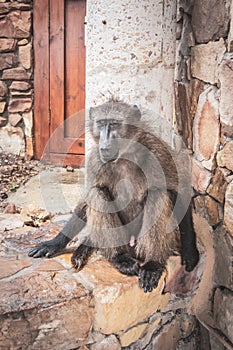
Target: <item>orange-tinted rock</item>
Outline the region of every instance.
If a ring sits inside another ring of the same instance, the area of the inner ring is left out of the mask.
[[[214,169],[215,163],[215,155],[219,148],[220,140],[220,126],[219,119],[218,102],[216,98],[217,88],[211,87],[206,90],[200,95],[197,109],[194,121],[193,130],[193,148],[195,156],[200,162],[201,160],[203,166],[210,170]]]
[[[16,99],[12,99],[10,102],[8,109],[10,113],[25,112],[27,112],[31,110],[32,104],[32,100],[29,98],[14,98]]]
[[[220,91],[221,95],[220,102],[220,118],[221,122],[232,127],[230,128],[233,128],[233,111],[232,107],[233,95],[233,59],[232,55],[228,54],[226,54],[219,68]]]
[[[0,70],[1,70],[14,67],[18,62],[18,59],[15,53],[2,53],[0,57]]]
[[[15,39],[1,38],[0,39],[0,52],[5,52],[12,51],[14,50],[16,45],[16,41]]]
[[[233,141],[231,141],[227,143],[226,144],[221,151],[218,152],[217,157],[217,162],[220,167],[224,167],[232,171],[233,171]]]
[[[227,184],[226,179],[222,170],[218,168],[217,168],[209,186],[207,189],[207,193],[221,203],[225,202],[224,201]]]
[[[10,258],[4,257],[0,257],[1,270],[0,271],[0,279],[1,279],[12,276],[13,275],[27,267],[31,266],[31,265],[30,261],[26,260],[15,260]],[[1,285],[1,281],[0,283]]]
[[[20,114],[16,113],[14,114],[9,114],[9,122],[13,127],[17,126],[20,121],[22,120],[22,116]]]
[[[233,182],[231,182],[227,187],[225,200],[224,213],[224,224],[231,235],[233,236]]]
[[[223,209],[219,203],[209,196],[208,195],[206,196],[199,196],[195,197],[194,202],[197,215],[198,214],[206,219],[211,226],[214,226],[218,224],[222,221],[223,217]]]
[[[20,46],[19,49],[19,58],[22,65],[25,69],[29,69],[31,68],[32,58],[32,46],[33,45],[29,44],[25,46]]]
[[[221,61],[226,50],[225,44],[222,38],[216,42],[211,41],[207,44],[198,45],[191,47],[191,70],[192,76],[201,80],[205,82],[213,84],[217,83],[218,79],[218,66]]]
[[[21,81],[13,81],[10,86],[10,90],[26,91],[30,89],[31,88],[31,84],[27,82]]]
[[[5,97],[7,93],[8,90],[6,84],[2,81],[0,81],[0,97]]]
[[[223,0],[195,0],[194,5],[192,16],[192,25],[194,32],[195,38],[198,43],[205,43],[211,40],[216,40],[222,37],[226,37],[227,36],[229,21],[229,8],[227,2]]]
[[[3,71],[2,79],[5,80],[29,80],[31,76],[31,73],[29,73],[22,67],[16,67],[18,68],[7,69]]]
[[[192,185],[197,192],[201,193],[205,193],[210,182],[212,176],[211,172],[204,168],[199,162],[194,159],[193,158],[192,167]]]
[[[4,19],[0,20],[0,32],[2,37],[13,38],[26,38],[30,36],[31,20],[31,15],[30,11],[11,11]]]

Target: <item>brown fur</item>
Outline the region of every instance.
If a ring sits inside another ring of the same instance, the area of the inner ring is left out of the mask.
[[[109,258],[124,250],[128,251],[128,246],[130,235],[125,226],[135,218],[139,217],[137,222],[128,230],[138,238],[134,248],[136,257],[145,262],[152,260],[164,263],[169,256],[176,253],[180,250],[179,239],[179,230],[178,225],[172,232],[167,233],[168,218],[172,217],[172,203],[161,181],[159,171],[151,158],[154,154],[163,166],[168,188],[172,189],[177,188],[177,173],[171,149],[157,138],[150,132],[145,131],[141,122],[132,122],[132,111],[130,106],[119,102],[111,102],[93,109],[94,115],[89,126],[96,142],[97,147],[92,149],[87,165],[87,174],[89,193],[87,201],[90,205],[87,212],[87,223],[91,229],[90,237],[94,246],[103,247],[114,247],[110,249],[102,249],[103,253]],[[119,157],[116,161],[103,164],[100,159],[98,150],[98,138],[95,133],[94,126],[95,120],[103,116],[107,119],[115,118],[124,119],[125,123],[121,138],[127,140],[127,144],[121,149]],[[102,187],[108,188],[113,198],[109,198],[109,203],[117,194],[116,186],[123,178],[133,185],[134,192],[127,193],[127,186],[124,187],[121,195],[125,197],[131,195],[132,199],[127,207],[118,213],[105,213],[106,201],[101,208],[100,200],[101,194],[95,188]],[[135,150],[135,145],[130,143],[129,139],[137,143],[140,148]],[[146,176],[139,167],[148,169]],[[149,198],[145,198],[148,191],[152,191]],[[150,158],[147,153],[148,148],[152,154]],[[128,156],[132,162],[124,159]],[[111,235],[111,228],[116,228]],[[142,211],[144,216],[138,217]],[[122,244],[118,247],[118,239]],[[140,144],[146,148],[141,149]],[[93,209],[97,206],[99,210]]]
[[[178,225],[176,220],[183,211],[183,199],[177,201],[178,206],[173,207],[177,198],[178,180],[181,181],[184,193],[189,191],[189,184],[185,162],[176,168],[176,154],[164,143],[146,128],[140,120],[141,113],[137,107],[120,102],[111,101],[90,110],[90,131],[96,144],[92,149],[86,165],[87,175],[86,196],[78,205],[72,217],[62,230],[54,239],[40,244],[30,250],[29,255],[35,257],[45,256],[49,257],[58,252],[77,234],[83,232],[83,242],[74,253],[71,260],[75,268],[80,269],[86,262],[94,248],[99,248],[106,257],[123,273],[130,275],[138,275],[140,284],[145,292],[149,292],[157,286],[160,277],[165,267],[166,260],[169,256],[180,252],[182,264],[186,264],[186,270],[191,271],[197,264],[199,255],[196,246],[190,206]],[[173,223],[169,230],[167,225]],[[179,170],[184,169],[183,175]]]

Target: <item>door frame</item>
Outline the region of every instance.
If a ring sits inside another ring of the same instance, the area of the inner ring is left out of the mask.
[[[64,154],[51,152],[49,143],[50,135],[50,125],[51,121],[50,116],[50,48],[50,35],[49,31],[50,25],[49,11],[50,7],[50,0],[34,0],[33,5],[33,25],[34,47],[34,125],[34,152],[35,158],[58,165],[68,165],[83,166],[84,164],[85,155],[81,154],[74,154],[70,153]],[[56,131],[61,133],[61,130]]]

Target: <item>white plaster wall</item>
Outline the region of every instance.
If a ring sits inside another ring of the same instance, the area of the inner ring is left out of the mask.
[[[138,105],[153,125],[163,117],[172,123],[173,117],[173,89],[175,58],[176,1],[170,0],[159,1],[145,0],[120,0],[116,1],[110,0],[87,0],[86,35],[87,64],[86,71],[86,108],[107,101],[111,94],[127,102]]]

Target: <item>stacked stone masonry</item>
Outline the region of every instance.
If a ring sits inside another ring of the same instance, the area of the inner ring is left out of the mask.
[[[0,2],[0,142],[1,150],[12,153],[21,155],[31,159],[33,155],[33,137],[32,133],[33,121],[33,77],[32,32],[32,1],[9,1],[5,0]]]
[[[180,25],[177,40],[177,53],[178,61],[175,80],[176,102],[176,121],[177,127],[192,155],[193,167],[193,187],[196,193],[194,201],[195,211],[205,219],[213,233],[215,253],[215,262],[213,284],[212,302],[213,318],[215,325],[227,340],[228,346],[232,346],[232,333],[233,315],[232,311],[233,299],[233,286],[232,282],[233,270],[233,243],[232,239],[233,231],[233,115],[232,107],[233,95],[233,48],[232,44],[233,2],[229,0],[225,1],[198,0],[185,2],[180,0],[177,5],[182,14],[178,18]],[[223,342],[211,335],[208,345],[212,350],[225,349]],[[196,89],[192,90],[195,84]]]
[[[28,248],[45,238],[50,240],[59,230],[59,225],[52,223],[45,223],[39,228],[25,226],[25,210],[20,214],[0,214],[0,224],[1,238],[0,261],[1,266],[0,277],[1,300],[0,305],[0,349],[25,350],[57,349],[61,350],[76,349],[107,350],[130,349],[161,349],[165,350],[178,349],[195,349],[199,343],[199,335],[196,328],[197,322],[194,316],[187,314],[186,308],[190,301],[191,294],[188,290],[192,290],[197,277],[197,271],[191,274],[184,273],[181,266],[179,257],[172,257],[168,263],[168,273],[164,273],[157,288],[152,293],[146,293],[140,288],[136,277],[128,277],[120,273],[99,255],[93,255],[84,269],[78,273],[73,270],[70,263],[71,254],[67,253],[51,259],[33,259],[28,257],[26,253]],[[180,286],[177,282],[180,270]],[[179,293],[179,298],[174,294],[175,290]]]

